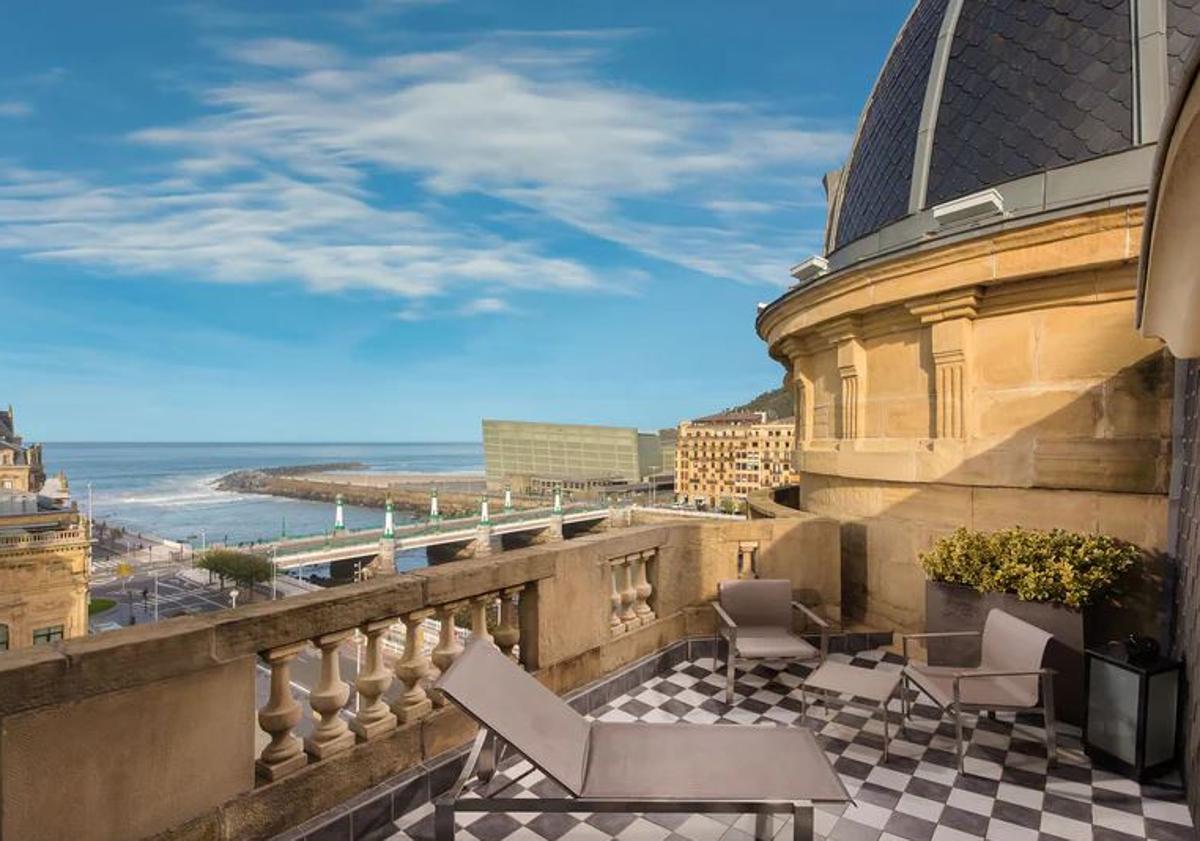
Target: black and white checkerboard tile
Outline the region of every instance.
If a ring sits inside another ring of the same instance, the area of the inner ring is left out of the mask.
[[[711,660],[683,663],[592,712],[592,718],[607,721],[726,723],[810,727],[817,735],[856,803],[816,809],[817,837],[842,841],[967,841],[984,838],[999,841],[1178,841],[1196,838],[1182,790],[1138,783],[1091,767],[1074,732],[1060,727],[1059,763],[1048,770],[1040,715],[968,719],[967,775],[956,774],[953,727],[924,696],[916,698],[912,716],[904,730],[893,727],[889,761],[882,762],[882,719],[856,707],[809,707],[809,716],[802,717],[798,688],[809,669],[796,664],[764,663],[738,675],[734,706],[723,703],[723,676],[713,673]],[[590,841],[611,838],[627,841],[751,841],[753,817],[728,815],[652,815],[530,814],[458,814],[458,841]],[[399,820],[395,840],[432,841],[432,806],[426,805]],[[528,799],[562,791],[534,770],[504,794]],[[900,659],[877,649],[854,656],[830,655],[841,661],[868,668],[899,669]],[[779,839],[790,838],[790,822],[777,817],[773,826]],[[514,778],[529,768],[523,761],[504,772]],[[901,723],[898,699],[889,710],[890,721]]]

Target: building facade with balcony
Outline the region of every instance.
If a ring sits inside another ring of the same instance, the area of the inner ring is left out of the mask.
[[[77,511],[68,507],[69,488],[64,473],[46,481],[40,445],[26,445],[16,431],[12,406],[0,413],[0,650],[24,648],[87,634],[87,596],[91,547],[88,523]]]
[[[1159,339],[1139,335],[1133,324],[1137,260],[1159,126],[1200,12],[1191,2],[995,3],[984,0],[920,0],[903,26],[865,106],[846,166],[826,176],[828,211],[824,249],[793,268],[796,285],[758,313],[757,330],[795,388],[799,506],[842,522],[844,612],[883,627],[918,628],[923,625],[924,581],[917,557],[939,536],[960,526],[989,529],[1018,525],[1109,533],[1161,554],[1167,547],[1167,495],[1171,448],[1172,362]],[[1152,610],[1131,623],[1163,636],[1167,612]]]
[[[718,414],[680,423],[676,439],[675,482],[676,497],[682,502],[714,509],[725,503],[743,504],[748,494],[762,488],[771,488],[793,483],[796,478],[791,464],[794,441],[794,422],[791,418],[769,421],[761,411]]]
[[[0,411],[0,490],[37,493],[45,482],[45,474],[42,462],[42,449],[40,444],[26,445],[16,431],[14,410],[10,403],[7,411]]]

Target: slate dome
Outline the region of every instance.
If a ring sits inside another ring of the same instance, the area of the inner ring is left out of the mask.
[[[895,42],[864,109],[848,161],[832,189],[826,251],[831,254],[940,203],[1040,173],[1055,171],[1154,143],[1167,86],[1178,79],[1191,38],[1200,33],[1200,0],[1158,0],[1163,25],[1145,19],[1146,0],[918,0]],[[884,243],[856,251],[881,250]]]

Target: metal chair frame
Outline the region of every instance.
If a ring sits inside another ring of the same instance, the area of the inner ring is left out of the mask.
[[[710,602],[718,619],[718,631],[719,639],[713,653],[713,672],[717,674],[720,649],[720,640],[724,640],[726,651],[726,703],[732,705],[734,701],[734,689],[736,670],[735,662],[738,658],[736,646],[737,624],[722,607],[719,601]],[[799,662],[809,662],[816,661],[820,664],[824,663],[828,654],[829,634],[829,623],[808,607],[797,601],[793,600],[791,604],[793,610],[799,612],[818,625],[820,632],[819,648],[816,656],[800,660]],[[742,656],[742,660],[759,660],[772,658],[749,658]]]
[[[813,841],[813,805],[818,802],[848,802],[840,799],[835,801],[720,800],[628,799],[594,799],[583,797],[519,798],[498,796],[538,766],[514,748],[514,753],[530,762],[531,769],[493,790],[493,778],[508,745],[481,724],[459,777],[449,791],[435,800],[434,815],[434,841],[453,841],[455,833],[455,816],[457,812],[622,813],[721,813],[752,814],[756,815],[755,838],[759,841],[769,841],[772,837],[770,818],[772,814],[792,815],[793,819],[792,841]],[[478,776],[480,796],[463,798],[473,774]],[[548,778],[558,783],[545,769],[538,768]]]
[[[965,670],[953,676],[953,700],[945,707],[938,705],[943,717],[947,711],[953,715],[955,725],[957,766],[959,773],[964,773],[964,747],[962,713],[967,712],[993,714],[997,711],[1014,712],[1041,712],[1044,719],[1048,765],[1054,767],[1057,761],[1057,737],[1053,689],[1053,669],[1044,668],[1036,670]],[[972,704],[961,701],[961,682],[965,680],[1001,677],[1032,677],[1039,677],[1042,705],[1020,706],[993,704]],[[966,637],[982,637],[981,631],[955,631],[906,634],[902,636],[902,651],[906,666],[903,673],[902,711],[905,722],[910,716],[909,693],[913,685],[922,690],[937,705],[931,693],[922,687],[918,676],[912,675],[907,667],[909,640],[916,639]]]

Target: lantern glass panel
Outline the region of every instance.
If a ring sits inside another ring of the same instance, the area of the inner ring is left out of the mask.
[[[1094,659],[1091,663],[1087,724],[1087,739],[1090,744],[1131,765],[1136,762],[1137,730],[1137,716],[1140,691],[1138,674],[1099,659]]]
[[[1149,683],[1147,701],[1147,729],[1145,749],[1145,765],[1150,766],[1172,759],[1175,753],[1179,671],[1171,670],[1149,676]]]

